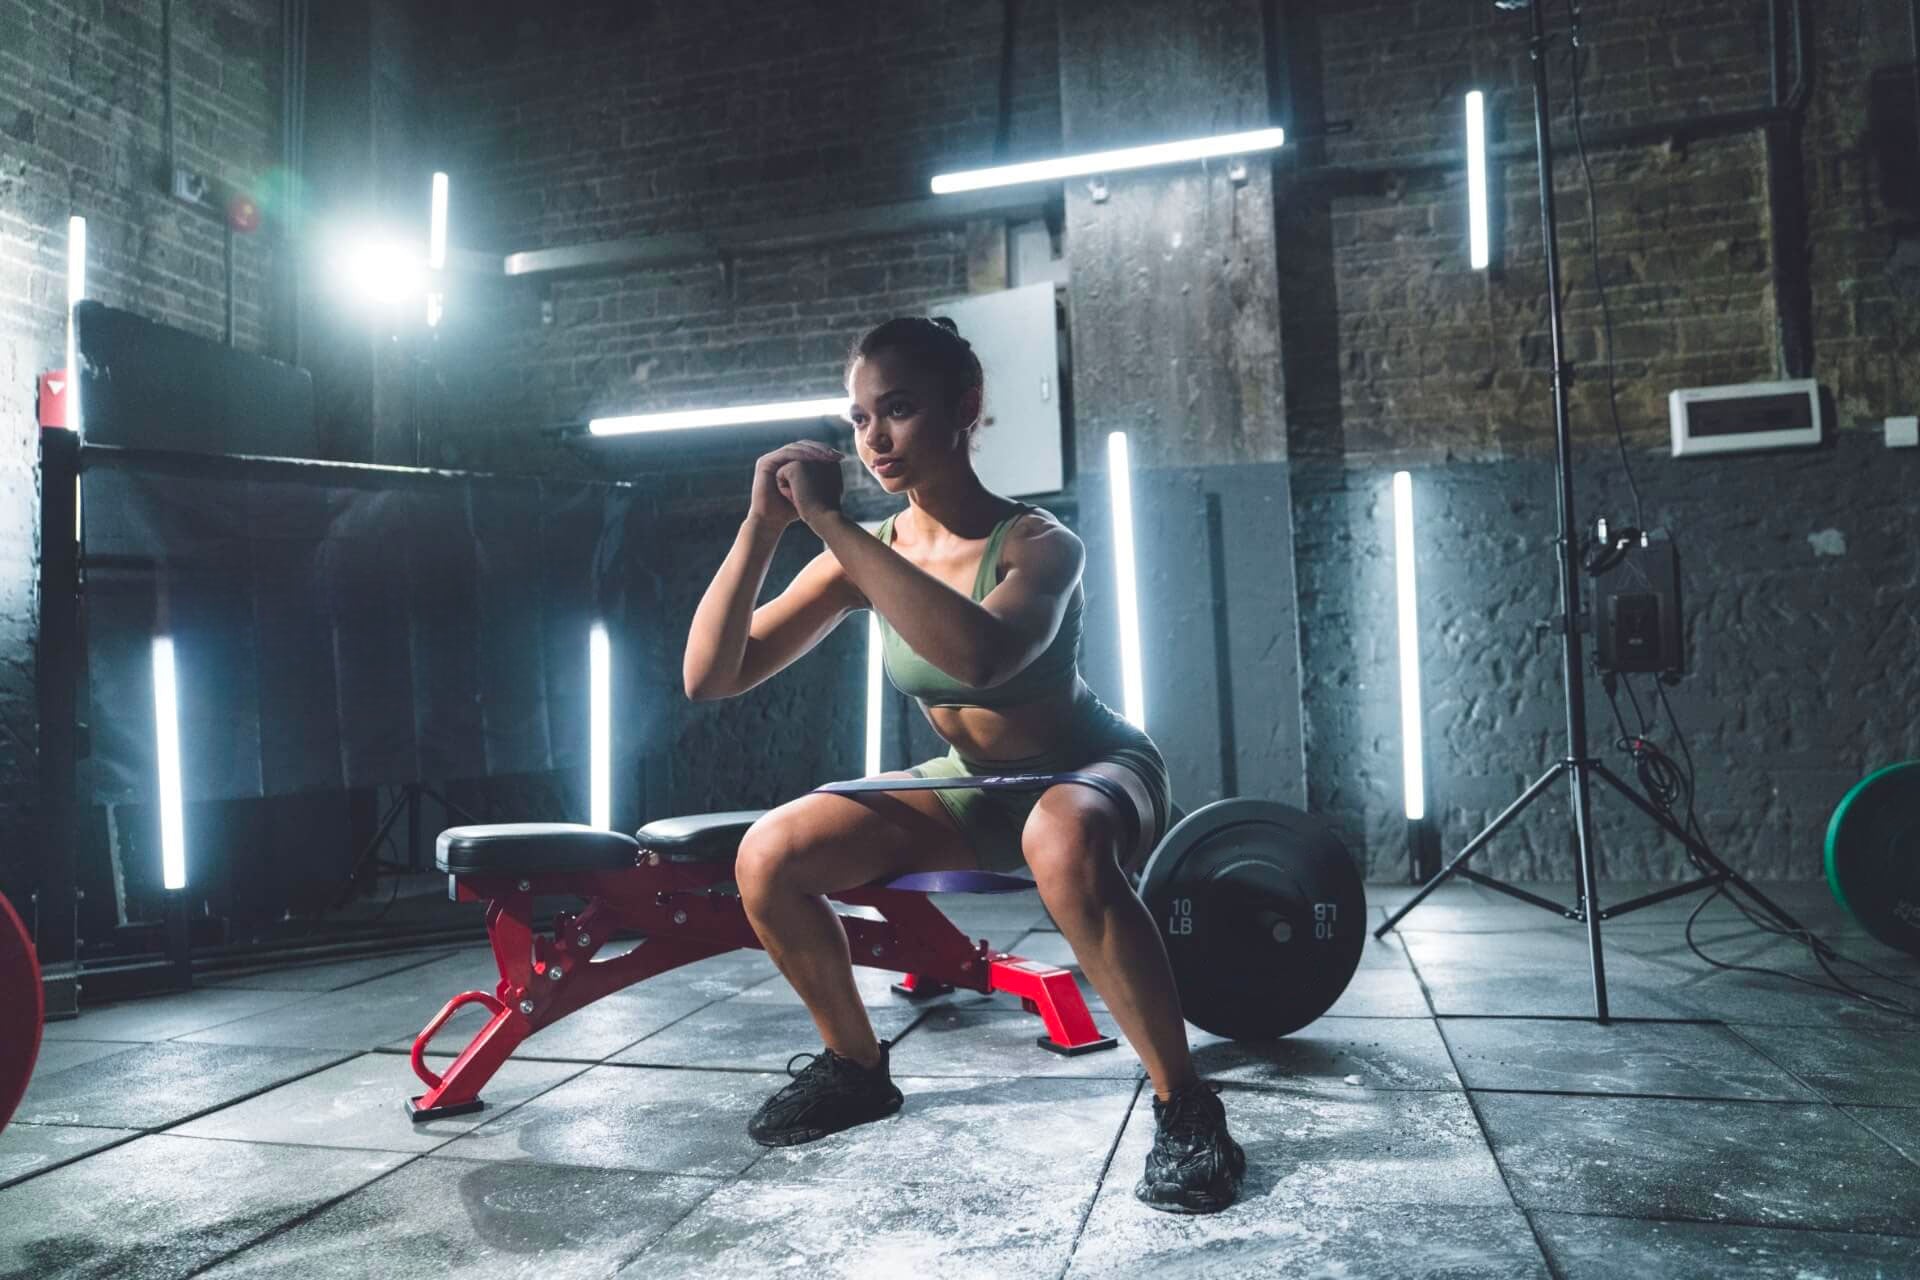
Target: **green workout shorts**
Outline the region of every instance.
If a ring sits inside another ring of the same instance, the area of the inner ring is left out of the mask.
[[[1120,765],[1136,775],[1145,785],[1155,812],[1137,816],[1143,829],[1150,825],[1161,836],[1168,830],[1171,805],[1169,775],[1159,750],[1145,733],[1103,705],[1095,704],[1104,715],[1089,715],[1068,747],[1021,760],[968,761],[955,750],[910,768],[912,777],[930,778],[1064,772],[1102,763]],[[1003,872],[1016,871],[1026,866],[1021,834],[1028,816],[1045,792],[1041,791],[992,791],[966,787],[933,792],[954,819],[963,838],[975,852],[981,870]]]

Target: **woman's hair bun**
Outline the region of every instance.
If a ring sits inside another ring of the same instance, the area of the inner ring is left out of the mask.
[[[944,316],[932,316],[927,318],[933,323],[958,337],[958,324],[950,317]]]

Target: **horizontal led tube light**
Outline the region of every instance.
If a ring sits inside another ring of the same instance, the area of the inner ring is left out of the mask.
[[[1486,146],[1485,139],[1484,94],[1477,90],[1466,94],[1466,105],[1470,246],[1470,266],[1477,270],[1487,268],[1490,260]]]
[[[698,410],[689,410],[593,419],[588,424],[590,434],[602,436],[813,419],[825,417],[846,418],[850,402],[846,397],[771,403]]]
[[[1241,155],[1278,148],[1285,141],[1282,128],[1274,127],[1246,132],[1194,139],[934,176],[931,190],[939,195],[1095,174],[1103,174],[1211,157]]]

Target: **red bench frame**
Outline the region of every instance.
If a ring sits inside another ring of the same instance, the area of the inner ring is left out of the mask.
[[[611,993],[673,968],[733,950],[762,947],[732,886],[732,862],[675,862],[642,849],[640,866],[628,869],[542,873],[454,873],[450,877],[457,901],[485,902],[487,929],[501,978],[492,994],[468,991],[451,999],[414,1041],[410,1062],[428,1090],[406,1104],[415,1122],[481,1110],[480,1091],[519,1045],[540,1029]],[[847,904],[873,908],[882,920],[841,916],[855,963],[907,975],[896,991],[919,997],[957,989],[1014,994],[1045,1023],[1040,1046],[1071,1055],[1114,1047],[1118,1041],[1101,1034],[1070,971],[990,949],[986,941],[972,942],[921,892],[872,885],[829,895]],[[435,1074],[423,1060],[429,1044],[455,1011],[471,1002],[483,1004],[492,1016],[444,1073]],[[589,903],[583,912],[557,914],[553,937],[536,934],[531,921],[534,895],[572,895]],[[622,930],[643,933],[643,942],[625,955],[598,962],[592,958]]]

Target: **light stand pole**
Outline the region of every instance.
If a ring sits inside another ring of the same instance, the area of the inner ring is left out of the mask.
[[[1428,883],[1374,932],[1380,938],[1450,876],[1456,875],[1587,925],[1596,1022],[1609,1023],[1600,922],[1701,887],[1734,880],[1789,929],[1803,930],[1800,924],[1725,865],[1712,851],[1628,786],[1604,764],[1588,755],[1581,624],[1580,571],[1575,525],[1571,446],[1566,383],[1546,56],[1548,44],[1540,0],[1496,0],[1498,9],[1527,8],[1531,23],[1529,50],[1533,75],[1535,129],[1551,343],[1556,456],[1558,524],[1557,555],[1561,612],[1543,624],[1561,637],[1568,755],[1551,767],[1474,838]],[[1685,846],[1691,859],[1706,875],[1630,901],[1608,911],[1598,910],[1591,819],[1591,780],[1599,776]],[[1463,867],[1465,862],[1564,774],[1569,777],[1580,890],[1578,903],[1570,908]]]

